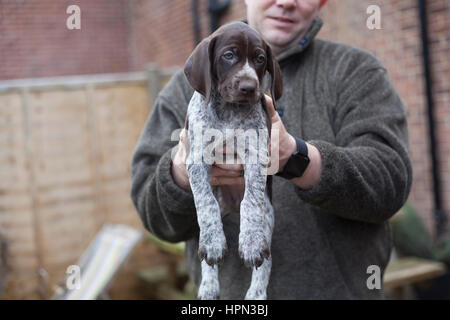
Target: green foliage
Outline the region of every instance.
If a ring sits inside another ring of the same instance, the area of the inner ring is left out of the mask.
[[[182,256],[184,255],[185,243],[183,242],[174,243],[170,243],[166,241],[161,240],[152,234],[148,233],[148,240],[154,244],[161,250],[175,255]]]
[[[432,237],[426,228],[421,218],[410,203],[406,203],[391,221],[394,245],[397,253],[401,256],[412,256],[443,262],[450,266],[450,234],[440,239],[436,242],[433,241]]]

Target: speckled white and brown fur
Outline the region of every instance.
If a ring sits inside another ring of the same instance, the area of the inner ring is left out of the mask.
[[[195,91],[188,108],[188,133],[190,149],[186,164],[197,211],[197,216],[200,229],[199,250],[199,256],[204,259],[202,263],[202,280],[198,295],[202,299],[213,299],[219,296],[219,284],[216,264],[223,259],[227,248],[221,220],[222,215],[234,210],[233,205],[223,200],[223,188],[210,186],[210,172],[211,166],[203,162],[198,163],[195,158],[194,153],[204,149],[209,142],[204,139],[196,139],[194,133],[200,133],[204,134],[205,130],[213,128],[222,132],[224,138],[226,129],[234,128],[246,130],[251,129],[265,130],[268,138],[266,120],[261,106],[246,106],[229,104],[214,98],[207,104],[203,96]],[[270,257],[270,245],[273,226],[273,209],[266,190],[266,182],[267,176],[263,173],[268,163],[258,156],[256,163],[244,163],[245,192],[239,208],[235,208],[240,215],[239,254],[247,265],[255,267],[247,297],[255,299],[264,299],[266,295],[265,291],[270,275],[270,260],[263,260]],[[244,149],[245,153],[255,152],[268,156],[268,143],[260,146],[261,150],[248,150],[257,146],[251,145]],[[201,131],[195,130],[195,123],[209,124],[203,127]],[[246,154],[238,154],[239,159],[245,159]],[[195,144],[199,141],[203,143],[200,147]]]
[[[271,122],[261,88],[262,79],[266,71],[270,73],[272,81],[272,94],[276,99],[281,95],[282,85],[280,68],[272,56],[270,49],[256,32],[244,23],[236,22],[224,26],[199,44],[186,63],[185,72],[188,81],[195,90],[187,109],[186,128],[188,130],[189,154],[186,161],[186,166],[197,212],[197,218],[200,230],[198,255],[202,261],[202,278],[198,292],[199,299],[217,299],[220,295],[220,288],[218,276],[218,264],[223,260],[227,250],[226,240],[222,224],[222,216],[230,212],[240,213],[239,253],[245,265],[253,267],[252,280],[245,299],[265,299],[267,286],[270,278],[271,262],[270,248],[274,221],[274,215],[266,170],[268,163]],[[212,162],[206,161],[202,153],[212,142],[208,139],[203,139],[206,131],[213,129],[221,133],[226,145],[234,146],[234,139],[228,142],[227,129],[255,130],[257,136],[258,144],[244,142],[242,146],[234,149],[239,159],[243,161],[245,189],[243,194],[236,195],[235,188],[228,186],[211,186],[210,170]],[[246,161],[250,155],[259,155],[251,161]]]

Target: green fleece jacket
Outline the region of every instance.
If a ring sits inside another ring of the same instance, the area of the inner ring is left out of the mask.
[[[317,147],[321,154],[323,167],[319,183],[311,190],[302,190],[289,181],[276,176],[273,180],[273,204],[275,212],[275,224],[272,243],[273,265],[268,290],[268,299],[383,299],[383,291],[367,284],[375,284],[373,266],[378,266],[382,276],[390,256],[392,242],[388,220],[406,201],[411,187],[412,171],[409,157],[406,115],[404,107],[389,78],[386,70],[376,58],[368,52],[350,46],[314,38],[323,23],[317,18],[300,44],[277,57],[283,73],[284,93],[277,105],[283,112],[282,120],[289,133],[305,140]],[[184,126],[187,107],[193,92],[181,70],[170,81],[157,97],[151,114],[143,130],[132,160],[132,185],[131,196],[144,225],[149,231],[162,239],[173,242],[186,241],[186,264],[192,280],[198,285],[200,280],[200,263],[197,254],[199,233],[192,193],[182,189],[175,184],[171,175],[171,153],[178,141],[171,141],[171,132]],[[238,254],[239,214],[229,214],[222,220],[229,250],[220,271],[221,299],[243,299],[250,282],[251,269],[245,267]]]

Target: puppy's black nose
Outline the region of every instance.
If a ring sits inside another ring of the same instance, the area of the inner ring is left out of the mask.
[[[242,94],[249,95],[254,94],[256,89],[257,85],[256,81],[250,79],[248,80],[244,80],[240,81],[239,86],[239,90]]]

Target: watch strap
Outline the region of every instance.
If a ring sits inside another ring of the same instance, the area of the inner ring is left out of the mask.
[[[294,138],[296,141],[297,147],[297,151],[296,153],[306,157],[308,156],[308,149],[305,141],[294,136]]]
[[[296,141],[297,150],[293,153],[284,167],[283,171],[277,173],[276,175],[290,180],[291,179],[301,177],[306,169],[310,161],[308,155],[308,150],[307,145],[305,141],[294,136],[294,138]],[[298,161],[301,161],[299,166]]]

